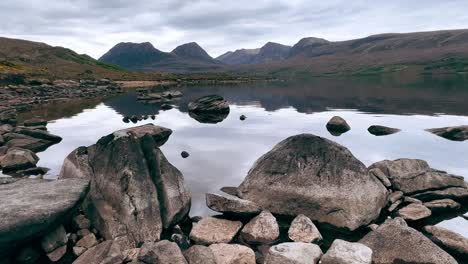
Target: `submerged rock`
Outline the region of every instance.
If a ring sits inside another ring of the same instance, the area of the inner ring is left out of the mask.
[[[369,133],[376,136],[382,136],[389,135],[397,133],[401,131],[400,129],[393,128],[382,126],[377,125],[373,125],[368,128]]]
[[[270,244],[278,240],[280,234],[279,230],[279,226],[275,218],[269,211],[264,211],[247,223],[241,231],[241,236],[243,240],[248,243],[255,244]]]
[[[66,178],[69,170],[75,177],[91,177],[91,189],[84,207],[86,213],[93,225],[106,240],[120,238],[127,244],[125,249],[132,248],[147,241],[159,241],[163,229],[174,225],[186,217],[190,208],[190,194],[184,183],[183,174],[168,162],[158,147],[165,143],[171,133],[171,130],[150,124],[123,130],[117,131],[100,139],[95,145],[87,148],[87,152],[77,150],[64,165],[60,177]]]
[[[455,256],[468,261],[468,239],[463,236],[441,227],[433,226],[425,226],[423,229],[424,233],[435,243]]]
[[[325,253],[321,259],[321,264],[372,264],[372,250],[368,247],[360,243],[353,243],[345,241],[340,239],[333,240],[333,242],[329,250]]]
[[[211,217],[205,217],[194,226],[190,233],[190,239],[198,244],[207,245],[218,243],[230,243],[238,232],[242,227],[242,223],[238,221],[233,221]]]
[[[206,203],[209,208],[217,212],[228,214],[244,216],[247,215],[258,214],[262,210],[255,203],[250,201],[241,199],[235,196],[227,194],[219,195],[220,194],[206,193]]]
[[[454,141],[464,141],[468,139],[468,126],[458,126],[454,127],[446,127],[442,128],[428,129],[427,131],[444,138]]]
[[[441,263],[456,264],[457,262],[454,258],[440,248],[421,233],[414,229],[407,226],[402,218],[388,220],[383,224],[379,226],[376,230],[369,233],[362,239],[359,242],[371,248],[373,252],[372,257],[372,261],[376,264],[399,263],[426,263],[437,264]]]
[[[256,264],[255,254],[253,250],[248,247],[240,245],[234,244],[227,244],[222,243],[218,244],[214,244],[209,246],[213,253],[215,257],[217,264]]]
[[[314,243],[322,241],[322,236],[317,228],[313,223],[310,218],[306,216],[301,214],[296,217],[292,222],[290,227],[288,231],[288,236],[291,240],[295,242]]]
[[[81,179],[71,179],[52,181],[27,179],[23,179],[5,184],[0,184],[0,220],[0,254],[10,253],[12,249],[31,240],[42,237],[59,225],[56,224],[70,214],[85,196],[88,190],[89,181]]]
[[[323,255],[322,251],[318,245],[308,243],[296,242],[289,242],[273,246],[270,248],[265,260],[264,264],[316,264]]]
[[[342,146],[329,140],[310,134],[304,134],[291,137],[281,142],[257,161],[239,188],[239,196],[244,199],[254,201],[263,209],[282,215],[296,216],[303,214],[314,220],[347,230],[353,231],[362,226],[367,225],[379,216],[381,210],[387,203],[387,189],[377,178],[370,174],[365,166],[351,154],[349,150]]]
[[[349,131],[351,128],[347,122],[342,118],[338,116],[334,116],[327,124],[326,127],[329,132],[333,135],[338,136]]]

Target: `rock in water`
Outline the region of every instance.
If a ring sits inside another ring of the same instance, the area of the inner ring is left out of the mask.
[[[464,141],[468,139],[468,126],[459,126],[455,127],[446,127],[442,128],[428,129],[427,131],[444,138],[454,141]]]
[[[155,263],[188,264],[184,257],[181,251],[176,243],[165,240],[158,242],[148,242],[144,243],[138,255],[138,260],[144,263]]]
[[[227,101],[223,97],[216,95],[211,95],[202,97],[194,101],[189,103],[188,108],[190,116],[196,120],[202,123],[217,123],[223,121],[228,115],[230,111],[229,105]]]
[[[319,246],[314,244],[298,242],[291,242],[289,243],[284,243],[277,245],[273,246],[270,248],[264,263],[267,264],[313,264],[317,263],[323,254]]]
[[[435,243],[455,256],[457,256],[462,259],[468,260],[468,239],[463,236],[441,227],[433,226],[426,226],[422,229],[428,237]]]
[[[256,263],[254,251],[248,247],[240,245],[234,244],[225,244],[214,244],[209,246],[213,253],[215,257],[217,264],[254,264]]]
[[[372,263],[378,264],[399,263],[418,263],[437,264],[441,263],[452,264],[457,264],[456,260],[423,235],[423,234],[412,228],[408,227],[402,218],[388,220],[374,231],[371,232],[362,239],[359,242],[371,248],[373,252]]]
[[[0,255],[10,253],[9,250],[14,248],[20,244],[34,239],[43,237],[52,229],[58,227],[57,222],[67,216],[79,203],[84,197],[88,191],[89,181],[81,179],[70,179],[54,181],[25,179],[5,184],[0,184],[0,223]]]
[[[257,244],[270,244],[276,241],[279,237],[279,226],[275,218],[269,211],[264,211],[247,223],[241,231],[241,236],[244,241],[248,243]]]
[[[190,233],[190,239],[197,243],[204,245],[208,245],[218,243],[230,243],[241,228],[242,227],[242,223],[238,221],[233,221],[211,217],[205,217],[194,226]]]
[[[191,155],[186,151],[182,151],[181,153],[181,157],[184,158],[184,159],[189,157]]]
[[[349,150],[338,144],[323,138],[309,134],[303,134],[288,138],[277,145],[269,152],[260,158],[255,164],[244,181],[239,188],[239,194],[241,198],[255,202],[262,208],[277,214],[295,216],[302,214],[314,220],[351,231],[368,224],[379,216],[381,209],[387,204],[387,189],[376,177],[370,174],[365,166],[351,154]]]
[[[350,130],[351,128],[347,122],[342,118],[338,116],[334,116],[327,124],[326,127],[329,132],[333,135],[338,136]]]
[[[70,160],[65,162],[60,177],[67,178],[66,171],[70,171],[77,176],[89,176],[91,180],[91,189],[84,207],[87,215],[94,226],[105,239],[109,240],[119,238],[128,242],[125,249],[134,248],[147,241],[159,241],[162,230],[176,224],[188,215],[190,207],[190,194],[184,183],[183,174],[168,162],[158,147],[165,143],[171,133],[171,130],[149,124],[115,132],[102,138],[94,145],[87,149],[87,154],[83,153],[87,158],[81,157],[75,153]]]
[[[372,264],[372,250],[368,247],[362,244],[358,243],[353,243],[345,241],[340,239],[333,240],[333,242],[329,250],[323,256],[320,263],[323,264]]]
[[[288,231],[288,236],[292,241],[297,242],[311,243],[312,242],[318,242],[322,240],[322,236],[317,228],[313,223],[310,218],[304,215],[300,214],[293,221]]]
[[[376,136],[382,136],[389,135],[397,133],[401,131],[400,129],[393,128],[382,126],[377,125],[373,125],[368,128],[369,133]]]

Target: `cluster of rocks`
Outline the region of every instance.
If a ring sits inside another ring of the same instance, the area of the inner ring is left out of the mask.
[[[18,124],[17,119],[16,110],[12,109],[0,113],[0,170],[5,174],[17,177],[45,175],[49,169],[35,166],[40,161],[36,153],[45,150],[49,147],[60,142],[62,138],[58,136],[48,133],[46,127],[47,121],[40,119],[30,119]]]
[[[183,96],[182,92],[175,90],[167,90],[167,87],[157,87],[159,88],[155,90],[155,88],[150,89],[146,88],[140,88],[136,90],[137,94],[137,100],[143,101],[147,103],[166,103],[174,101],[179,99]]]
[[[453,127],[449,127],[430,129],[425,130],[436,135],[452,141],[463,141],[468,140],[468,126],[457,126]],[[339,136],[347,132],[352,129],[351,128],[344,118],[337,116],[333,116],[330,120],[326,125],[327,130],[334,136]],[[391,135],[397,133],[401,131],[400,129],[394,128],[378,125],[373,125],[368,128],[368,132],[373,135],[378,136],[382,136]]]
[[[0,110],[15,109],[20,112],[30,110],[54,101],[65,101],[78,98],[91,98],[107,96],[117,94],[122,92],[121,87],[117,84],[106,79],[100,80],[82,80],[78,81],[68,80],[57,80],[52,82],[47,80],[37,80],[28,85],[9,85],[5,87],[0,87]]]
[[[329,140],[310,134],[302,134],[285,139],[258,160],[239,187],[225,187],[222,194],[206,193],[206,205],[220,215],[189,218],[191,196],[180,171],[169,163],[159,148],[168,140],[172,130],[151,125],[146,125],[115,132],[100,139],[95,145],[78,148],[67,157],[57,181],[36,183],[43,187],[32,190],[34,185],[16,182],[0,185],[0,199],[7,202],[0,205],[0,216],[6,218],[8,225],[0,224],[0,252],[15,252],[10,258],[17,260],[29,255],[24,250],[35,246],[41,248],[40,256],[50,262],[87,264],[94,263],[129,263],[136,264],[167,263],[182,264],[205,263],[223,264],[344,263],[464,263],[468,258],[468,239],[435,225],[444,213],[463,214],[467,209],[468,187],[462,177],[433,169],[424,161],[405,159],[378,162],[368,167],[354,157],[348,149]],[[16,208],[29,208],[32,204],[36,205],[32,213],[27,210],[12,211]],[[39,210],[55,212],[50,219]]]
[[[128,123],[133,122],[131,123],[135,124],[142,121],[147,120],[150,118],[155,121],[156,117],[155,115],[133,115],[131,116],[126,116],[121,120],[125,123]]]

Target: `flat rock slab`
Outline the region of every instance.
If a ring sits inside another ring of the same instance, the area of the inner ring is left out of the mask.
[[[463,259],[468,260],[468,238],[465,237],[444,228],[439,227],[435,226],[426,226],[422,229],[428,237],[435,243],[450,253]]]
[[[403,219],[411,221],[416,221],[421,220],[430,216],[431,216],[431,210],[430,210],[425,206],[421,204],[416,204],[414,203],[402,208],[398,211],[398,215],[402,217]]]
[[[394,134],[400,132],[401,130],[399,129],[388,127],[376,125],[373,125],[368,128],[369,133],[376,136],[382,136]]]
[[[261,210],[258,205],[253,202],[246,200],[241,199],[235,196],[228,194],[218,195],[220,194],[206,193],[206,203],[209,208],[215,211],[227,214],[240,215],[247,215],[258,214]]]
[[[228,243],[232,241],[234,237],[242,227],[242,223],[238,221],[233,221],[211,217],[205,217],[194,226],[190,234],[190,239],[199,244],[208,245],[218,243]]]
[[[0,224],[0,252],[5,252],[9,249],[29,240],[40,237],[53,230],[60,222],[84,197],[88,190],[89,180],[77,179],[72,179],[53,181],[25,179],[0,185]]]
[[[459,126],[455,127],[448,127],[431,129],[425,130],[432,133],[438,136],[454,141],[464,141],[468,139],[468,126]]]

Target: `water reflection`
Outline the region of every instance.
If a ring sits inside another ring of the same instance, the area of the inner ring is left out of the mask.
[[[222,186],[238,186],[256,159],[269,150],[278,142],[292,135],[303,133],[311,133],[331,139],[349,148],[356,157],[368,165],[384,159],[413,158],[427,160],[432,167],[460,175],[468,175],[466,160],[468,152],[468,142],[454,142],[435,136],[424,129],[468,124],[468,106],[466,102],[468,91],[459,89],[449,94],[441,91],[399,88],[390,91],[377,87],[371,91],[356,86],[355,92],[342,88],[322,85],[318,86],[302,84],[300,87],[266,83],[253,85],[222,87],[181,87],[184,97],[174,104],[179,108],[163,111],[158,104],[145,104],[137,101],[133,93],[109,99],[74,116],[57,119],[48,126],[50,132],[64,138],[62,142],[41,153],[39,165],[51,168],[50,178],[59,173],[64,157],[76,147],[92,145],[101,137],[119,129],[135,126],[121,121],[124,115],[157,115],[156,120],[141,121],[137,125],[151,123],[171,128],[174,132],[162,149],[170,162],[182,171],[193,194],[192,215],[203,215],[211,213],[205,205],[204,196],[205,192],[218,192]],[[217,124],[202,124],[187,115],[187,103],[196,98],[215,92],[223,96],[231,103],[231,111],[225,120]],[[335,115],[343,117],[353,129],[339,137],[332,136],[324,125]],[[402,129],[398,134],[380,137],[372,136],[367,130],[369,126],[377,124]],[[441,223],[464,235],[468,229],[467,222],[455,219]],[[191,156],[184,160],[180,154],[183,150],[189,152]],[[245,121],[238,120],[241,115],[248,117]]]

